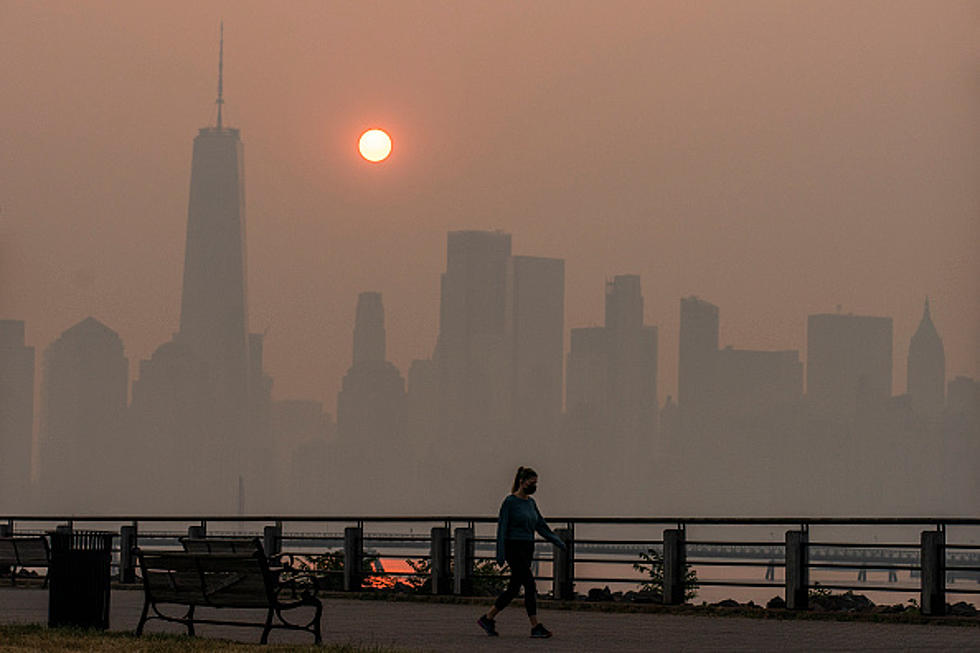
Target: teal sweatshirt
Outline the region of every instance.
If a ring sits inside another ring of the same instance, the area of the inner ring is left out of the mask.
[[[562,549],[566,547],[558,536],[550,529],[539,511],[533,498],[522,499],[512,494],[506,497],[501,506],[498,520],[497,533],[497,547],[496,556],[498,564],[503,564],[505,560],[505,540],[514,540],[533,541],[535,531]]]

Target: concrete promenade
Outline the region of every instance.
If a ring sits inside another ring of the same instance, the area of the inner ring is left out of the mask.
[[[436,651],[560,651],[564,652],[631,651],[775,651],[779,650],[836,651],[954,650],[980,651],[980,628],[918,625],[671,615],[607,613],[584,611],[542,610],[538,618],[556,633],[551,640],[531,640],[522,606],[517,602],[498,617],[499,638],[488,638],[474,622],[485,606],[432,603],[324,599],[324,642],[337,643],[379,644],[409,650]],[[0,623],[47,622],[47,590],[0,588]],[[139,618],[143,594],[133,589],[112,591],[111,630],[134,631]],[[199,625],[197,635],[258,643],[260,629]],[[306,633],[274,632],[270,642],[311,643],[313,638]],[[179,625],[151,620],[146,632],[185,632]],[[247,620],[262,621],[262,611],[247,611],[241,614]],[[234,611],[221,611],[222,618],[230,618]]]

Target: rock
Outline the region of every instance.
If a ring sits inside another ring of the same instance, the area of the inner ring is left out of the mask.
[[[597,588],[591,588],[588,592],[588,601],[612,601],[613,599],[612,594],[608,586],[601,589]]]
[[[768,609],[785,609],[786,605],[785,601],[781,596],[775,596],[767,602],[766,607]]]
[[[866,596],[849,591],[843,594],[831,595],[811,595],[810,600],[811,609],[825,611],[862,612],[870,612],[875,606]]]
[[[961,601],[951,605],[947,604],[947,614],[954,616],[965,616],[972,617],[978,615],[978,610],[974,605]]]
[[[719,602],[711,604],[713,608],[714,607],[731,608],[735,608],[740,607],[740,604],[736,601],[732,599],[726,599]]]

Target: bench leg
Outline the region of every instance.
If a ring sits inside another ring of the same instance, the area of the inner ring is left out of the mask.
[[[195,636],[195,631],[193,618],[194,618],[195,605],[190,605],[188,611],[184,617],[187,622],[186,624],[187,626],[188,634],[191,638]]]
[[[266,620],[260,642],[263,645],[268,643],[268,638],[272,627],[274,614],[274,610],[270,607],[268,611]]]
[[[313,625],[315,641],[315,644],[318,645],[322,643],[321,628],[321,621],[323,608],[321,603],[316,606],[316,613]]]
[[[149,601],[146,597],[139,622],[136,631],[136,636],[139,637],[142,635],[143,629],[148,618]]]

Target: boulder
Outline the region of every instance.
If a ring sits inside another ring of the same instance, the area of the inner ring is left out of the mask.
[[[768,609],[785,609],[786,605],[785,600],[779,595],[775,596],[767,602],[766,607]]]
[[[973,617],[978,615],[978,611],[975,606],[964,601],[961,601],[951,605],[947,603],[947,614],[953,616],[962,616]]]

